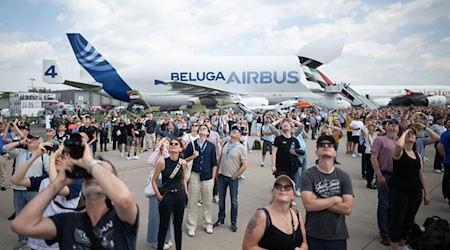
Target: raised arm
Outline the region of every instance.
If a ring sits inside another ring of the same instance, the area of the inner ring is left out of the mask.
[[[396,160],[400,159],[403,153],[404,143],[405,145],[405,140],[406,136],[411,129],[408,129],[404,131],[404,132],[397,141],[395,146],[394,151],[393,158]]]

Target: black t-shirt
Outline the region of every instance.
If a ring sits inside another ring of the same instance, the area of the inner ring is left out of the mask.
[[[134,124],[133,124],[129,123],[131,124],[126,125],[127,136],[133,136]]]
[[[300,145],[297,139],[293,137],[289,138],[287,138],[282,135],[276,137],[273,146],[277,147],[276,160],[276,167],[278,172],[283,172],[288,173],[292,172],[291,169],[292,168],[289,150],[295,148],[300,148]]]
[[[60,143],[64,143],[64,141],[70,138],[70,136],[66,131],[65,133],[61,135],[58,133],[56,134],[54,139],[58,140]]]
[[[145,122],[146,132],[149,133],[155,133],[155,129],[157,125],[156,121],[152,119],[153,120],[148,120]]]
[[[95,134],[97,133],[97,129],[95,127],[91,126],[87,127],[85,126],[81,126],[78,131],[78,132],[82,132],[86,133],[89,138],[89,142],[90,141],[93,139],[94,135]]]
[[[139,122],[137,123],[136,123],[134,127],[135,131],[137,131],[136,136],[143,137],[144,133],[143,129],[142,131],[143,125],[143,124]]]
[[[124,136],[126,137],[127,135],[127,127],[126,129],[127,125],[123,122],[119,122],[119,123],[116,127],[118,128],[116,129],[120,131],[120,135],[117,136]],[[116,134],[117,135],[117,131]]]
[[[416,159],[412,159],[403,149],[403,154],[399,160],[393,160],[393,174],[389,184],[390,188],[401,191],[407,193],[422,193],[422,184],[420,180],[420,169],[421,165],[420,160],[420,156],[415,152],[414,152]]]
[[[139,218],[139,211],[136,217],[136,221],[134,225],[130,225],[127,223],[120,220],[114,208],[105,213],[96,225],[92,227],[94,233],[97,237],[104,249],[136,249],[136,242]],[[49,217],[53,222],[57,229],[57,234],[54,239],[45,241],[50,245],[58,241],[60,249],[93,249],[84,225],[84,217],[87,216],[85,212],[83,213],[65,213],[59,214]]]

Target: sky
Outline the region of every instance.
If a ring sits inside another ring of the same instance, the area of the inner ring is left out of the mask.
[[[50,85],[42,82],[42,59],[56,59],[66,79],[80,80],[80,70],[65,33],[80,33],[118,70],[146,61],[168,56],[195,56],[204,55],[223,56],[250,55],[255,56],[278,55],[293,55],[304,45],[319,38],[336,35],[345,35],[346,41],[342,55],[335,60],[319,68],[333,81],[361,85],[450,85],[450,0],[408,0],[401,1],[379,0],[257,0],[250,1],[234,0],[173,0],[169,1],[115,0],[5,0],[0,2],[0,91],[24,91],[31,85],[55,89],[67,89],[61,85]]]

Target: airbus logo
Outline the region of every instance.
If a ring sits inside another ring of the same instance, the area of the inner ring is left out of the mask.
[[[247,71],[237,72],[233,71],[226,77],[224,73],[220,72],[170,72],[171,77],[169,78],[173,81],[189,82],[202,81],[223,81],[227,84],[270,84],[274,83],[279,84],[287,83],[291,84],[295,84],[299,83],[299,72],[295,71]]]

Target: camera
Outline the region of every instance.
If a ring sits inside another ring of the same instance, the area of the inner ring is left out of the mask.
[[[64,144],[65,150],[67,150],[71,158],[75,159],[79,159],[83,157],[84,151],[84,146],[83,144],[81,135],[79,133],[75,133],[71,135],[69,139],[65,140]],[[91,176],[85,169],[75,165],[73,170],[72,171],[72,172],[66,170],[66,176],[69,178],[74,179],[78,179],[83,178],[88,179],[92,178],[92,174]]]
[[[45,146],[44,148],[48,151],[54,152],[58,150],[59,148],[59,144],[54,144],[51,146]]]

